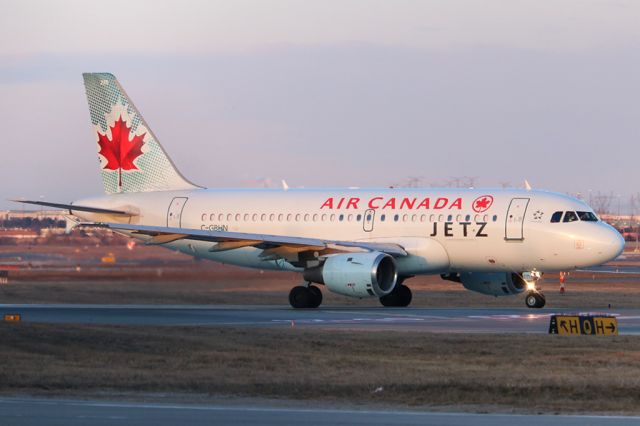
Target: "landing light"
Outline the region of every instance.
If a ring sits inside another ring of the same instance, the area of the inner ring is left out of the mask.
[[[528,281],[527,280],[526,285],[527,290],[531,291],[535,291],[536,289],[536,283],[533,281]]]

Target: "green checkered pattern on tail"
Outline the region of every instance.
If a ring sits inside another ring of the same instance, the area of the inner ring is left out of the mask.
[[[185,179],[176,168],[141,115],[113,75],[108,73],[85,73],[83,76],[95,137],[98,147],[100,166],[105,192],[109,194],[124,192],[138,192],[189,189],[198,187]],[[137,141],[138,148],[133,148],[128,144]]]

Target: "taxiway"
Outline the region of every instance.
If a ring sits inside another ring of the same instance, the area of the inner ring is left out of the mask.
[[[295,310],[287,307],[250,305],[242,306],[144,305],[99,305],[47,304],[43,305],[0,305],[0,314],[19,314],[23,322],[50,323],[177,326],[227,326],[250,327],[296,327],[406,330],[432,332],[477,333],[548,333],[549,315],[559,313],[575,313],[579,311],[566,309],[546,310],[533,310],[525,308],[436,308],[326,307],[314,310]],[[618,318],[620,334],[640,334],[640,309],[614,309],[588,313],[612,314]]]

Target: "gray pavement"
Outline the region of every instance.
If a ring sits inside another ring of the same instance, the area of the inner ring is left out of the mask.
[[[0,398],[0,424],[15,426],[52,425],[138,425],[142,426],[185,425],[388,425],[461,425],[490,426],[515,425],[523,426],[536,425],[616,425],[637,425],[640,421],[640,417],[606,416],[530,415],[457,413],[387,410],[356,410],[243,406],[198,405],[123,402],[82,401],[51,399],[19,398]]]
[[[576,313],[576,310],[533,310],[525,308],[455,308],[445,309],[362,307],[326,307],[314,310],[297,310],[281,306],[198,306],[134,305],[0,305],[0,314],[20,314],[24,322],[86,324],[192,326],[302,327],[319,328],[375,329],[392,330],[409,330],[435,332],[483,333],[547,333],[550,315],[557,313]],[[640,309],[619,309],[593,313],[603,313],[618,316],[620,334],[640,334]]]

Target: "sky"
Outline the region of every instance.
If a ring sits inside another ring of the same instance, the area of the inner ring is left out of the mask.
[[[192,181],[208,187],[277,186],[283,178],[293,187],[421,185],[434,186],[470,181],[481,187],[520,186],[526,178],[534,187],[575,194],[613,194],[624,200],[639,192],[640,125],[640,2],[632,0],[442,0],[353,0],[111,1],[107,2],[0,0],[0,143],[3,161],[0,170],[0,208],[15,208],[8,198],[26,198],[65,202],[102,192],[81,72],[109,71],[116,75],[182,173]]]

